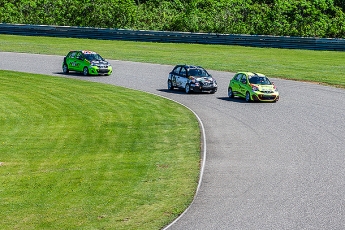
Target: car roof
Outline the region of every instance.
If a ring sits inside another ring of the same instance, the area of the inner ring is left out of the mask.
[[[84,54],[96,54],[96,52],[88,50],[72,50],[69,52],[82,52]]]
[[[246,74],[244,75],[251,76],[259,76],[266,77],[266,75],[259,73],[255,73],[257,72],[253,73],[255,72],[237,72],[239,73]]]
[[[203,70],[203,67],[194,65],[182,64],[174,66],[176,67],[180,67],[178,66],[182,67],[182,66],[190,69],[191,68],[202,68]]]

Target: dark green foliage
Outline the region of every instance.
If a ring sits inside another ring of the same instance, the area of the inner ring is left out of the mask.
[[[176,31],[193,32],[270,35],[345,38],[345,17],[344,12],[345,0],[184,0],[102,0],[0,0],[0,22],[7,23],[39,24],[95,27],[150,30]]]
[[[0,22],[7,23],[38,24],[72,26],[98,27],[115,28],[131,28],[137,19],[136,16],[137,8],[134,0],[108,0],[104,1],[96,0],[9,0],[0,0]]]
[[[345,0],[334,0],[334,5],[340,7],[344,12],[345,8]]]

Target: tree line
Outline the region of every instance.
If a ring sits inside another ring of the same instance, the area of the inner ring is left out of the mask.
[[[79,0],[0,0],[0,22],[5,23],[36,24],[47,25],[72,26],[126,29],[141,30],[173,31],[233,34],[291,36],[345,38],[345,0],[183,0]]]

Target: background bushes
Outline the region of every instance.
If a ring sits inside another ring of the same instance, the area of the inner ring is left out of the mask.
[[[345,18],[344,14],[345,0],[221,0],[139,0],[0,0],[0,22],[7,23],[36,24],[93,27],[113,28],[143,30],[202,32],[237,34],[248,34],[290,36],[345,38]]]

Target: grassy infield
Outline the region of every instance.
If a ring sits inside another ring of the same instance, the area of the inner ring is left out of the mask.
[[[0,185],[0,225],[3,229],[159,229],[171,221],[188,206],[195,191],[199,170],[199,139],[198,124],[192,113],[186,109],[174,103],[155,96],[118,87],[69,79],[4,71],[0,71]],[[0,51],[20,52],[64,55],[71,49],[90,49],[98,52],[108,59],[114,59],[167,64],[186,63],[199,64],[209,69],[229,71],[250,70],[266,73],[268,76],[320,82],[345,88],[344,68],[345,52],[268,49],[229,46],[180,44],[168,44],[33,37],[0,35]],[[183,115],[183,120],[175,121]]]

